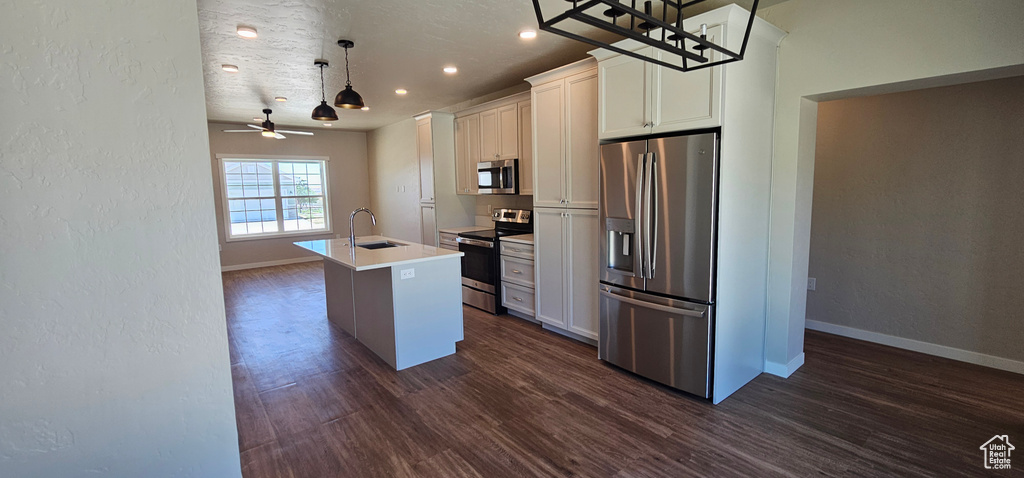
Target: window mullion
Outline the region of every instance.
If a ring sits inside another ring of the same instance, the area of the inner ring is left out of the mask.
[[[272,161],[272,171],[275,197],[276,217],[279,233],[285,233],[283,218],[283,202],[279,179],[279,161]]]

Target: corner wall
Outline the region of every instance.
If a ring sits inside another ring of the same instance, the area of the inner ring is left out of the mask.
[[[818,100],[878,94],[967,81],[949,76],[988,70],[988,79],[1012,75],[999,69],[1024,65],[1024,28],[1024,3],[1017,0],[872,0],[790,0],[762,11],[761,16],[789,33],[780,48],[775,124],[771,216],[769,290],[766,369],[792,372],[790,364],[797,366],[803,350],[814,159],[814,131]]]
[[[221,265],[225,268],[265,263],[278,263],[315,257],[293,245],[294,241],[349,237],[348,222],[350,212],[360,207],[369,207],[370,200],[366,134],[361,132],[337,131],[316,129],[313,136],[290,135],[285,140],[267,139],[257,134],[223,133],[223,129],[240,129],[238,124],[209,123],[210,156],[218,240],[221,246]],[[333,233],[234,241],[225,241],[226,236],[221,179],[217,154],[241,154],[257,156],[329,156],[328,168],[330,192],[328,209]],[[356,219],[356,235],[370,234],[370,221],[366,216]]]
[[[809,272],[816,280],[816,291],[808,291],[807,310],[808,327],[843,332],[863,331],[930,344],[967,353],[951,357],[1006,369],[1000,362],[1017,361],[1017,371],[1024,373],[1024,324],[1019,321],[1024,305],[1024,253],[1019,238],[1024,237],[1024,195],[1020,194],[1024,179],[1024,76],[947,87],[819,103]]]
[[[13,477],[128,476],[165,477],[241,477],[225,316],[217,249],[196,2],[192,0],[149,2],[30,2],[1,0],[0,96],[4,101],[0,127],[0,475]]]

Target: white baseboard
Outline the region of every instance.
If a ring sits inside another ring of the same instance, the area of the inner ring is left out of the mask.
[[[222,266],[222,272],[234,271],[268,267],[292,264],[308,262],[321,261],[322,257],[316,256],[314,257],[305,257],[281,260],[252,263],[227,266]]]
[[[812,320],[806,320],[805,328],[809,329],[880,344],[931,355],[1021,374],[1024,374],[1024,362],[993,356],[971,351],[874,332]]]
[[[805,354],[801,353],[787,364],[783,364],[775,362],[766,361],[765,364],[764,372],[784,378],[787,378],[795,372],[800,367],[804,364]]]

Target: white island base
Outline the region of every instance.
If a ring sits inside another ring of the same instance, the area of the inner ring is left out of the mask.
[[[456,342],[463,340],[463,324],[461,278],[461,253],[439,248],[389,239],[382,236],[357,237],[357,244],[385,241],[400,243],[401,247],[372,250],[356,247],[354,258],[346,240],[306,241],[294,244],[324,257],[325,287],[328,319],[350,334],[394,368],[400,370],[453,354]]]

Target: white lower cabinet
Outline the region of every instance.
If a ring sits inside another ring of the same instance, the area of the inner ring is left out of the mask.
[[[584,209],[535,208],[534,213],[535,230],[534,237],[536,300],[536,319],[546,324],[597,341],[599,326],[598,295],[598,210]]]
[[[428,246],[438,246],[436,226],[436,210],[434,204],[420,204],[421,214],[421,243]]]
[[[511,310],[531,317],[535,315],[535,294],[533,245],[514,241],[499,240],[500,257],[501,297],[503,306]]]

